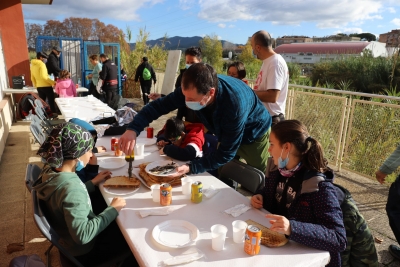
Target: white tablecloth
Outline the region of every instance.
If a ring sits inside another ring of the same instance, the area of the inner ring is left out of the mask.
[[[17,89],[9,88],[3,89],[3,92],[6,93],[23,93],[32,92],[37,93],[37,89],[34,87],[25,87],[22,89]],[[80,87],[78,88],[77,89],[77,93],[89,92],[88,91],[88,89],[84,87]]]
[[[79,118],[86,121],[89,121],[99,116],[103,117],[109,117],[114,115],[115,111],[104,103],[98,99],[94,97],[90,98],[86,97],[61,98],[56,98],[55,101],[59,107],[60,111],[67,121],[72,118]]]
[[[222,212],[238,204],[250,205],[250,201],[245,197],[207,173],[189,176],[195,181],[199,179],[203,184],[203,190],[213,185],[221,191],[209,200],[203,194],[203,201],[196,205],[181,193],[181,187],[173,188],[172,207],[178,209],[166,216],[152,216],[141,218],[137,213],[140,209],[144,209],[160,207],[159,203],[153,202],[149,189],[142,185],[140,189],[135,194],[124,196],[127,203],[126,207],[122,209],[118,217],[117,222],[140,266],[157,266],[160,261],[177,256],[189,248],[181,248],[177,249],[166,247],[156,242],[152,236],[152,230],[158,224],[168,220],[186,220],[197,226],[201,234],[194,247],[199,249],[205,254],[205,258],[190,263],[184,266],[280,266],[301,267],[310,266],[325,266],[329,261],[329,253],[304,246],[292,241],[280,248],[270,248],[262,246],[258,255],[250,256],[244,252],[243,244],[237,244],[233,242],[232,224],[233,220],[245,220],[250,219],[269,227],[268,221],[264,216],[268,211],[252,209],[235,218]],[[224,224],[228,229],[224,250],[220,252],[214,251],[211,247],[211,238],[210,227],[215,224]],[[150,162],[166,158],[158,155],[157,146],[145,146],[145,157],[135,157],[134,166],[144,162]],[[98,138],[97,145],[103,145],[109,150],[111,137]],[[119,170],[112,170],[113,175],[127,175],[128,163]],[[108,204],[115,196],[105,192],[102,186],[99,187]],[[138,138],[145,138],[145,131]],[[134,169],[134,174],[138,175],[138,169]]]

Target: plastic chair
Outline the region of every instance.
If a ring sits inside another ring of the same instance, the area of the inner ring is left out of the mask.
[[[249,191],[254,194],[258,189],[265,185],[265,176],[263,172],[257,169],[239,161],[239,160],[234,159],[223,166],[220,172],[220,179],[225,180],[229,179],[234,181],[240,184]]]
[[[41,145],[45,141],[46,137],[46,135],[42,132],[41,127],[34,123],[31,123],[30,126],[30,130],[34,137],[37,143],[39,143]]]
[[[29,192],[31,192],[34,184],[38,179],[42,169],[37,165],[35,164],[27,164],[25,179],[26,186]]]
[[[60,254],[60,261],[62,267],[84,267],[81,263],[62,246],[59,242],[60,237],[51,226],[48,221],[45,214],[46,212],[46,207],[43,201],[39,200],[36,193],[36,189],[31,191],[33,206],[33,210],[34,220],[38,228],[41,232],[51,243],[50,247],[45,252],[48,267],[50,263],[50,253],[51,249],[55,246],[59,250]],[[110,261],[104,262],[97,266],[91,265],[91,267],[108,267],[116,264],[121,262],[129,256],[131,252],[129,250],[128,253],[121,253],[117,255]]]

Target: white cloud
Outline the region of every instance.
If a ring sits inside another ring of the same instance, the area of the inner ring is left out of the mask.
[[[364,31],[360,28],[344,28],[341,30],[335,31],[335,34],[340,33],[352,34],[353,33],[361,33]]]
[[[388,8],[389,13],[396,13],[396,12],[395,8],[391,7]]]
[[[97,18],[100,20],[109,19],[113,19],[125,21],[139,21],[140,17],[137,12],[140,8],[154,5],[163,2],[163,0],[123,0],[101,1],[101,5],[98,0],[76,0],[60,1],[53,1],[53,5],[23,5],[24,19],[27,20],[36,20],[46,22],[44,21],[64,18],[73,16],[74,17]]]
[[[295,0],[290,0],[282,1],[278,3],[272,0],[267,0],[263,1],[257,0],[251,0],[235,2],[224,0],[199,0],[200,10],[198,17],[213,22],[225,22],[239,20],[271,21],[273,24],[286,25],[298,25],[304,22],[315,22],[319,28],[339,28],[352,23],[369,20],[382,19],[381,13],[383,12],[385,0],[327,0],[323,1],[305,0],[301,1]]]
[[[219,26],[217,27],[224,28],[226,27],[226,24],[221,23],[217,25]]]
[[[191,8],[196,4],[194,0],[179,0],[180,8],[184,10],[190,9]]]
[[[231,24],[227,27],[230,28],[234,28],[236,26],[232,24]]]
[[[222,37],[218,35],[217,38],[218,40],[222,40]]]
[[[396,18],[392,20],[391,23],[392,23],[397,26],[400,27],[400,18]]]

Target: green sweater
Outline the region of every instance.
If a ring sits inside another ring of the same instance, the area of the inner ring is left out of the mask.
[[[97,64],[94,68],[92,72],[92,81],[95,86],[97,86],[99,78],[99,73],[102,69],[102,65],[101,63],[97,63]]]
[[[51,225],[60,237],[60,242],[72,255],[77,256],[88,253],[93,247],[95,242],[95,237],[107,227],[118,215],[117,210],[110,206],[97,216],[93,213],[91,203],[88,192],[93,192],[95,187],[90,180],[84,184],[75,173],[69,172],[55,172],[50,169],[42,171],[41,182],[33,188],[37,191],[38,198],[45,201],[47,209],[46,217]]]

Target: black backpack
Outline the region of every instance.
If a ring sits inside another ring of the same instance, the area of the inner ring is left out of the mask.
[[[33,102],[37,99],[39,99],[42,103],[45,110],[45,112],[50,118],[53,114],[51,110],[49,105],[44,101],[36,94],[31,92],[27,92],[29,93],[24,94],[21,98],[18,105],[19,113],[19,114],[22,120],[23,119],[27,116],[28,116],[30,111],[32,111],[32,114],[36,114],[34,109],[31,104],[29,100]]]

